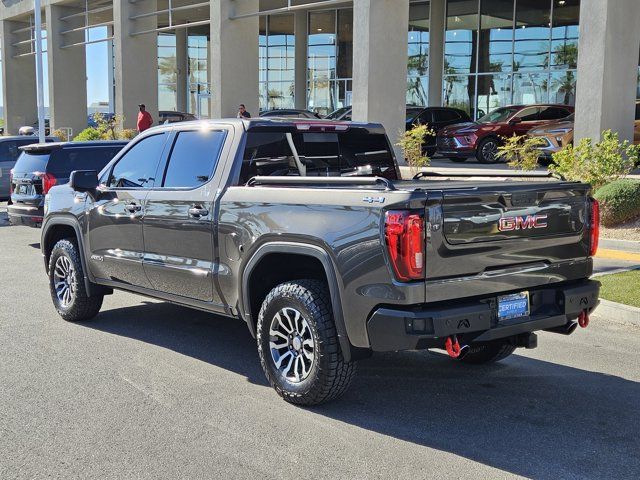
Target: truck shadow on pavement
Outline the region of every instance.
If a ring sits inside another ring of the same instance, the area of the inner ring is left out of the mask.
[[[350,390],[340,400],[308,410],[376,433],[450,453],[505,471],[531,478],[636,478],[640,468],[640,384],[618,377],[515,355],[500,364],[476,367],[451,361],[446,356],[422,351],[377,355],[359,363],[357,376]],[[248,332],[244,323],[164,303],[147,303],[140,306],[103,311],[97,318],[84,326],[160,346],[245,376],[252,383],[269,386],[260,367],[254,340]]]

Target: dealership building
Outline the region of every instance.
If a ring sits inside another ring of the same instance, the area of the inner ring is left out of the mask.
[[[476,117],[507,104],[564,103],[576,105],[576,137],[596,137],[608,127],[632,139],[639,76],[640,24],[640,0],[107,0],[42,0],[44,66],[47,115],[53,128],[71,128],[75,134],[87,126],[87,114],[94,111],[113,112],[123,117],[126,127],[134,127],[138,104],[142,102],[157,120],[159,111],[185,111],[203,118],[235,116],[240,102],[255,116],[259,110],[282,108],[309,109],[323,114],[352,105],[354,120],[382,122],[391,134],[403,130],[406,104],[458,107]],[[6,132],[15,133],[20,126],[34,124],[37,119],[36,98],[34,0],[0,0],[0,52],[2,60],[2,106]]]

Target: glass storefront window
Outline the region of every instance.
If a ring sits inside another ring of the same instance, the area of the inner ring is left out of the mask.
[[[552,72],[550,77],[549,100],[550,103],[554,103],[571,105],[575,104],[576,84],[576,72],[571,70],[563,72]]]
[[[445,38],[444,71],[445,75],[461,73],[476,73],[476,51],[478,32],[478,2],[466,0],[448,0],[447,5],[447,12]]]
[[[527,104],[548,103],[549,99],[548,92],[549,88],[549,78],[548,73],[526,72],[528,73],[518,73],[514,75],[513,90],[513,104]]]
[[[472,115],[473,106],[475,105],[475,77],[464,75],[445,75],[443,80],[444,90],[443,104],[446,106],[460,109]]]
[[[551,69],[577,69],[579,26],[580,0],[554,0],[553,9],[553,25],[552,29],[551,64]]]
[[[516,5],[516,26],[514,40],[514,71],[549,69],[550,32],[551,18],[551,2],[547,0],[517,0]]]
[[[188,111],[201,117],[207,117],[209,113],[208,104],[208,100],[210,93],[208,65],[208,49],[209,40],[206,31],[208,27],[196,27],[188,30],[188,37],[187,41],[189,76],[189,92]]]
[[[512,80],[510,74],[496,74],[492,75],[479,75],[477,81],[477,89],[478,117],[482,116],[500,107],[506,106],[511,103],[511,86]]]
[[[308,59],[308,80],[309,84],[308,105],[311,110],[324,114],[331,112],[336,108],[335,90],[333,86],[333,81],[336,77],[336,11],[309,12]]]
[[[429,2],[410,4],[409,18],[408,39],[408,65],[407,90],[406,103],[412,105],[428,105],[428,78],[429,56],[429,34],[430,6]]]
[[[481,2],[480,33],[478,63],[478,72],[512,72],[513,34],[513,3],[502,0],[484,0]]]
[[[158,53],[158,106],[159,110],[177,111],[177,72],[176,49],[176,38],[174,33],[161,33],[157,35]]]
[[[292,14],[267,17],[267,23],[268,27],[267,32],[267,109],[294,108],[295,47],[294,18]]]

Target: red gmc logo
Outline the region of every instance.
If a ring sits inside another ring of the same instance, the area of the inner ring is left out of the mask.
[[[547,228],[547,215],[528,215],[526,216],[504,217],[500,218],[498,228],[500,232],[523,230]]]

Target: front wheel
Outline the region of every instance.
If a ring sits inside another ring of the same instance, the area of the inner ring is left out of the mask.
[[[342,395],[348,388],[355,373],[355,362],[345,362],[341,351],[333,318],[329,294],[326,284],[316,280],[297,280],[280,284],[269,293],[263,303],[258,317],[257,332],[258,351],[262,367],[272,387],[288,402],[301,405],[315,405],[332,400]]]
[[[486,164],[492,164],[497,163],[499,159],[498,154],[498,150],[499,144],[497,138],[487,138],[482,140],[478,146],[476,153],[476,157],[478,162]]]
[[[65,320],[73,322],[87,320],[96,316],[102,305],[104,295],[95,295],[88,297],[84,282],[84,275],[79,250],[75,243],[66,239],[57,242],[53,247],[49,262],[49,281],[51,297],[58,314]]]
[[[507,341],[501,340],[494,340],[496,341],[484,342],[470,345],[468,353],[460,359],[461,362],[471,364],[480,364],[493,363],[502,360],[510,355],[514,352],[516,347]]]

